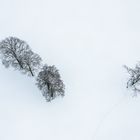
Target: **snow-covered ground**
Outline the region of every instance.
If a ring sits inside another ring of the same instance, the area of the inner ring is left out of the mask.
[[[45,63],[49,65],[56,65],[60,72],[66,86],[65,98],[58,98],[50,103],[47,103],[35,85],[35,80],[12,69],[5,69],[3,65],[0,65],[0,140],[140,140],[140,97],[132,98],[132,92],[126,89],[126,83],[129,76],[123,66],[125,64],[132,67],[140,60],[140,0],[62,0],[0,0],[0,39],[10,36],[15,36],[28,42],[32,49],[42,57]]]

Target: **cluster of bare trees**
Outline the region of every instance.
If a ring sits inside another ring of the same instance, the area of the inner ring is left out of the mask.
[[[20,38],[12,37],[8,37],[0,42],[0,54],[3,65],[7,68],[11,66],[12,67],[17,70],[21,71],[23,73],[33,77],[36,76],[36,80],[37,80],[36,84],[40,90],[41,90],[43,95],[46,99],[48,102],[56,98],[54,97],[61,96],[59,95],[64,96],[64,91],[65,87],[62,80],[61,79],[59,72],[56,68],[55,66],[48,66],[46,63],[43,67],[42,62],[42,60],[40,56],[32,51],[28,44],[24,41],[19,39]]]
[[[58,96],[64,96],[64,93],[65,87],[60,75],[59,72],[55,66],[48,66],[47,64],[43,65],[42,64],[42,60],[40,56],[32,51],[28,44],[24,41],[16,37],[8,37],[0,42],[0,57],[2,61],[2,63],[6,68],[11,67],[22,72],[23,74],[27,74],[29,76],[36,77],[36,84],[41,91],[43,95],[47,101],[50,101],[54,99]],[[136,93],[140,92],[140,63],[138,63],[133,69],[126,66],[125,67],[125,68],[128,72],[130,76],[130,77],[127,83],[127,88],[130,88]]]

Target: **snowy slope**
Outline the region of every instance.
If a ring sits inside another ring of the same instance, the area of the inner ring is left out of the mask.
[[[28,42],[32,49],[42,57],[45,63],[49,65],[56,65],[60,72],[66,86],[66,96],[63,98],[59,98],[50,103],[47,103],[35,85],[35,80],[12,69],[6,69],[0,64],[0,140],[113,140],[139,140],[140,119],[140,97],[132,98],[131,92],[125,88],[128,75],[123,67],[124,64],[133,67],[140,59],[140,8],[140,1],[136,0],[78,0],[72,0],[70,1],[62,0],[0,0],[0,40],[8,36],[16,36]]]

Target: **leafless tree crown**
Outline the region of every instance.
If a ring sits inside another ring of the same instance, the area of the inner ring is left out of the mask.
[[[44,65],[42,69],[39,73],[37,79],[37,84],[39,88],[42,92],[44,97],[45,97],[47,101],[51,101],[52,100],[57,96],[62,95],[60,96],[64,96],[64,88],[65,88],[62,80],[61,79],[60,75],[58,71],[55,66],[50,66]]]
[[[0,55],[3,63],[5,67],[7,67],[11,66],[18,70],[22,71],[22,73],[23,73],[34,76],[36,72],[36,71],[40,69],[41,63],[42,60],[40,56],[32,51],[29,46],[26,42],[19,39],[15,37],[10,37],[5,39],[0,42]],[[37,80],[37,85],[42,92],[48,102],[52,100],[57,96],[62,95],[60,96],[64,96],[64,85],[59,73],[55,66],[50,66],[44,65],[40,72],[39,73],[36,80]]]
[[[140,64],[137,64],[134,69],[130,68],[126,66],[124,66],[128,72],[130,76],[130,77],[127,83],[127,88],[130,88],[136,92],[134,93],[136,93],[140,92]]]
[[[15,37],[9,37],[0,42],[0,50],[2,61],[2,62],[5,66],[6,67],[12,66],[13,67],[16,69],[20,70],[24,73],[26,73],[30,75],[34,76],[35,72],[39,66],[41,62],[41,60],[40,56],[32,52],[32,51],[29,46],[26,42],[19,39]]]

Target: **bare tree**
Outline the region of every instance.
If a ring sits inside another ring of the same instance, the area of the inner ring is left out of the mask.
[[[130,68],[126,66],[124,66],[128,72],[130,76],[130,77],[127,83],[127,88],[131,88],[134,92],[135,90],[135,93],[140,92],[140,64],[137,64],[134,69]]]
[[[56,68],[55,66],[50,66],[44,65],[42,69],[39,73],[37,77],[37,83],[36,83],[38,87],[42,92],[44,97],[45,97],[47,101],[51,101],[52,100],[57,96],[64,96],[64,91],[65,87],[62,80],[61,79],[59,72]]]
[[[9,37],[0,42],[0,50],[2,62],[5,66],[6,67],[12,66],[13,67],[16,69],[20,70],[24,73],[26,73],[30,75],[34,76],[35,70],[40,66],[41,60],[40,56],[32,52],[32,51],[29,46],[26,42],[19,39],[20,38],[13,37]]]

